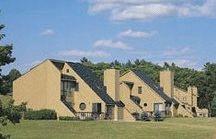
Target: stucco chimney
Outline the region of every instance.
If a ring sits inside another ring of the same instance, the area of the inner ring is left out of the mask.
[[[106,86],[107,90],[107,92],[111,98],[115,101],[118,101],[119,99],[120,82],[119,80],[120,78],[120,74],[119,70],[113,69],[108,69],[104,71],[104,86]]]
[[[190,103],[189,103],[190,105],[191,103],[192,107],[197,107],[197,102],[198,92],[197,87],[193,86],[189,86],[188,89],[188,93],[189,97],[188,95]]]
[[[169,97],[173,97],[174,93],[174,72],[173,72],[169,70],[164,70],[166,71],[161,71],[160,74],[160,85],[163,89],[163,90]]]

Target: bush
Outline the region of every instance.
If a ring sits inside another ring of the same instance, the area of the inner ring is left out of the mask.
[[[144,112],[141,114],[141,120],[146,121],[151,121],[151,118],[148,113]]]
[[[24,119],[31,120],[55,120],[57,119],[57,115],[55,111],[53,110],[45,109],[41,109],[43,110],[27,110],[29,111],[25,112],[24,117]]]
[[[59,120],[72,121],[76,121],[81,119],[78,117],[73,117],[65,116],[61,116],[60,115]]]
[[[80,120],[83,121],[91,121],[96,120],[92,117],[85,117],[87,118]]]
[[[134,112],[133,114],[132,112],[132,115],[136,120],[140,120],[140,114],[138,112]]]
[[[161,112],[156,112],[154,115],[154,120],[157,121],[163,121],[164,120],[164,116],[163,118]]]

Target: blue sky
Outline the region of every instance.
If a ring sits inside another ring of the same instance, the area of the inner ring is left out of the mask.
[[[216,32],[216,0],[179,0],[178,2],[171,0],[63,0],[59,1],[55,0],[18,0],[0,0],[0,8],[2,11],[0,17],[0,22],[6,25],[4,32],[7,36],[2,43],[14,43],[14,55],[16,58],[16,62],[2,69],[5,74],[12,68],[16,68],[24,72],[34,65],[48,58],[61,59],[71,61],[76,61],[85,56],[95,62],[109,62],[116,59],[120,61],[134,60],[135,58],[144,59],[156,63],[161,64],[166,61],[175,63],[180,66],[201,69],[203,64],[207,62],[215,62],[216,58],[216,44],[215,40]]]

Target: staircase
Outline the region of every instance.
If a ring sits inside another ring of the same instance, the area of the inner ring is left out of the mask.
[[[61,100],[66,107],[76,116],[76,111],[75,110],[70,103],[65,100],[66,99],[61,98]]]
[[[178,111],[182,111],[183,112],[185,116],[192,117],[194,117],[194,113],[188,108],[186,107],[188,106],[184,106],[186,105],[182,103],[179,99],[175,97],[175,99],[179,102],[179,106]],[[181,113],[180,112],[180,114],[181,114]]]
[[[130,99],[139,107],[142,109],[142,106],[140,104],[141,99],[140,98],[136,96],[130,95]]]

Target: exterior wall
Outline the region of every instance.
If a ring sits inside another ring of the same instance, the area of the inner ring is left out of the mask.
[[[188,109],[186,109],[180,105],[179,106],[177,110],[178,114],[178,115],[182,115],[184,117],[188,117],[192,118],[193,117],[193,113]]]
[[[197,89],[196,87],[192,87],[190,86],[187,91],[182,90],[176,87],[175,86],[174,93],[174,97],[181,101],[183,103],[191,107],[197,107],[197,96],[198,98],[197,93]]]
[[[190,87],[188,90],[191,88],[192,92],[191,91],[192,98],[191,102],[192,100],[191,104],[193,107],[197,107],[197,101],[198,95],[198,91],[197,87]]]
[[[19,104],[23,102],[27,102],[27,107],[30,108],[37,110],[42,109],[53,109],[57,112],[58,116],[73,116],[73,113],[68,110],[62,103],[60,100],[60,73],[52,63],[48,60],[45,61],[34,68],[27,73],[16,80],[14,81],[13,86],[13,100],[14,98],[16,104]]]
[[[66,65],[63,68],[62,73],[68,75],[75,77],[79,85],[79,90],[74,92],[74,97],[72,101],[74,101],[74,105],[73,107],[76,111],[77,112],[92,112],[92,103],[101,103],[102,111],[103,112],[105,112],[106,108],[105,109],[106,104],[104,102],[85,82],[68,64],[64,64]],[[86,109],[84,110],[80,110],[79,106],[81,102],[86,104]],[[67,73],[67,69],[69,69],[69,73]]]
[[[125,107],[130,114],[131,112],[131,114],[136,112],[136,113],[138,112],[139,113],[143,112],[141,108],[130,99],[130,91],[126,84],[122,83],[120,86],[120,99],[125,105]]]
[[[126,105],[124,108],[120,107],[115,107],[114,110],[113,116],[115,120],[133,121],[135,120],[131,114],[127,111],[126,110],[125,107],[130,107],[129,108],[129,109],[133,109],[131,107],[133,106],[129,105],[128,106],[128,101],[132,101],[130,99],[130,93],[124,92],[120,95],[121,91],[120,90],[120,74],[119,70],[113,69],[108,69],[104,71],[104,85],[106,86],[107,90],[107,92],[111,98],[115,101],[119,101],[120,100]],[[134,110],[139,109],[134,103],[135,107]],[[128,89],[125,91],[129,91]]]
[[[189,94],[185,91],[176,87],[175,86],[174,93],[174,97],[176,98],[183,103],[187,104],[188,102],[188,95],[186,94]]]
[[[47,95],[46,91],[47,85],[46,79],[47,81],[47,68],[49,63],[50,62],[46,61],[36,67],[35,67],[25,74],[13,82],[13,99],[15,100],[15,104],[19,104],[23,102],[27,102],[27,106],[30,108],[35,109],[39,109],[46,108],[47,106]]]
[[[58,116],[75,116],[65,105],[61,100],[61,74],[59,70],[54,66],[52,62],[49,61],[50,64],[49,65],[47,68],[47,89],[47,108],[52,109],[53,109],[57,112]]]
[[[122,107],[117,107],[118,111],[118,115],[117,113],[118,117],[117,119],[120,120],[124,120],[124,108]]]
[[[125,107],[123,112],[124,116],[124,119],[122,120],[127,121],[135,121],[136,120],[131,114],[128,110],[127,107]]]
[[[143,108],[143,110],[149,112],[153,112],[154,110],[154,104],[157,103],[161,103],[165,105],[165,100],[159,96],[156,92],[138,77],[131,71],[127,73],[120,78],[121,83],[122,82],[124,81],[133,82],[134,84],[131,94],[132,92],[132,95],[137,96],[141,99],[141,103],[140,103]],[[138,87],[142,87],[142,92],[140,95],[138,92]],[[147,103],[147,106],[145,107],[144,108],[144,103]],[[121,93],[123,93],[122,90]]]
[[[196,109],[197,113],[197,117],[208,117],[208,109],[200,109],[198,108]]]
[[[174,89],[174,73],[171,71],[167,70],[165,71],[161,71],[160,74],[160,85],[163,89],[166,94],[170,97],[173,97]]]

